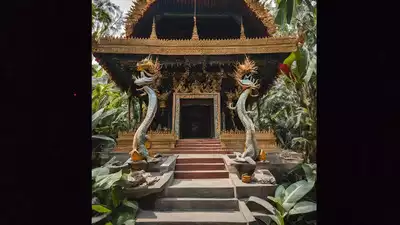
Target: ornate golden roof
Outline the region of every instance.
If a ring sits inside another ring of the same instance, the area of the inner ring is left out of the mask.
[[[157,0],[137,0],[132,2],[133,4],[128,12],[126,19],[125,26],[125,31],[126,37],[131,37],[135,26],[144,15],[147,11]],[[274,18],[259,0],[243,0],[249,9],[254,12],[257,17],[263,24],[267,29],[268,33],[272,36],[276,32],[277,26],[274,21]]]
[[[297,49],[296,43],[296,37],[274,37],[270,38],[238,39],[214,40],[168,40],[144,38],[104,38],[99,40],[99,42],[92,44],[92,49],[94,53],[109,53],[132,54],[145,54],[168,55],[211,55],[244,54],[286,53],[294,51]]]

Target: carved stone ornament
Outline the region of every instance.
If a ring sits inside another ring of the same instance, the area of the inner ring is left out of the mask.
[[[205,75],[209,78],[205,80],[207,81],[202,82],[195,80],[192,82],[189,81],[188,76],[186,71],[181,77],[179,80],[175,77],[173,79],[173,89],[175,93],[191,93],[195,94],[208,93],[219,93],[221,89],[222,77],[219,73],[210,73],[207,75]]]

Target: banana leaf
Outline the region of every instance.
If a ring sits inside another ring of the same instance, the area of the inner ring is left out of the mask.
[[[92,169],[92,179],[94,179],[98,176],[107,175],[111,172],[110,171],[108,168],[104,167],[97,167],[99,168]]]
[[[95,184],[93,185],[95,193],[97,191],[98,191],[110,189],[114,183],[118,182],[122,177],[122,170],[118,171],[118,172],[106,175],[100,175],[95,178]]]
[[[99,110],[92,115],[92,131],[95,128],[100,121],[101,119],[101,115],[103,114],[104,110],[104,108],[103,108]]]
[[[277,4],[279,4],[278,7],[278,13],[276,17],[275,18],[275,23],[279,25],[284,25],[282,24],[286,23],[286,9],[287,3],[286,5],[287,0],[282,0]]]
[[[312,212],[317,210],[317,204],[313,202],[307,201],[303,201],[298,203],[287,213],[290,215],[303,214]]]
[[[290,210],[294,205],[310,191],[314,186],[314,182],[308,182],[304,180],[301,180],[291,185],[286,189],[285,193],[285,197],[282,205],[286,211]]]

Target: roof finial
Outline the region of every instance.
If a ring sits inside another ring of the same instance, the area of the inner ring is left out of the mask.
[[[152,27],[152,31],[150,37],[150,39],[157,39],[156,29],[155,18],[154,16],[153,18]]]
[[[196,0],[194,0],[194,24],[192,34],[192,38],[190,39],[195,40],[199,40],[198,32],[197,30],[196,15]]]
[[[241,26],[240,35],[240,39],[246,39],[245,33],[244,30],[243,21],[243,17],[241,17]]]
[[[192,38],[190,39],[195,40],[199,40],[199,36],[198,35],[196,21],[196,17],[194,17],[194,25],[192,34]]]

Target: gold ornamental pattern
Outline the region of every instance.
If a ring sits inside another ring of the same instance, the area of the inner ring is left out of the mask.
[[[254,54],[277,53],[287,53],[296,51],[297,47],[296,42],[296,37],[281,37],[265,38],[243,39],[204,40],[171,40],[155,39],[133,38],[114,38],[110,37],[100,39],[99,42],[92,45],[93,53],[141,54],[174,55],[215,55],[238,54]]]
[[[250,10],[254,12],[258,19],[262,20],[261,21],[267,29],[269,35],[273,36],[274,32],[275,34],[277,30],[277,26],[275,23],[274,18],[265,7],[259,0],[244,0],[244,1],[246,4],[250,9]]]

